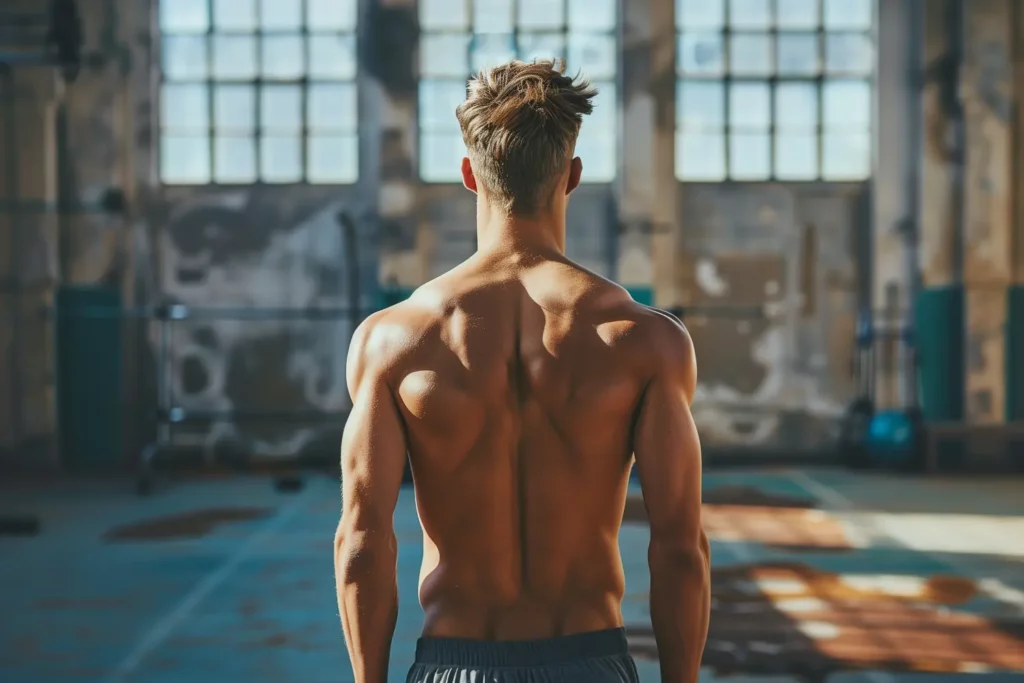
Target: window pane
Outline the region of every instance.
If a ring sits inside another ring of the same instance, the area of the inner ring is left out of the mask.
[[[263,37],[262,63],[263,75],[272,79],[294,79],[301,78],[305,71],[303,41],[300,35],[268,35]]]
[[[420,40],[420,71],[422,76],[437,76],[466,77],[470,71],[468,60],[470,39],[469,34],[457,34],[442,33],[438,34],[422,34]]]
[[[740,180],[764,180],[769,178],[771,174],[770,160],[771,152],[769,135],[765,133],[732,133],[729,140],[730,144],[729,155],[729,175],[731,179]]]
[[[552,60],[562,58],[566,56],[564,33],[520,33],[517,37],[519,58],[528,62],[539,60]]]
[[[420,136],[420,171],[422,179],[428,182],[461,182],[461,159],[467,155],[465,147],[460,134],[450,134],[423,132]]]
[[[435,131],[458,132],[458,124],[455,114],[456,107],[466,99],[466,85],[460,81],[421,81],[419,86],[420,110],[420,124],[422,129]]]
[[[725,147],[723,133],[676,133],[676,174],[679,179],[697,181],[719,181],[725,179]]]
[[[819,23],[819,0],[776,0],[776,22],[778,27],[787,29],[816,28]]]
[[[161,30],[167,32],[204,32],[208,30],[209,22],[207,0],[163,0],[159,5],[159,20]]]
[[[575,155],[581,159],[583,167],[581,178],[582,183],[599,183],[612,181],[616,174],[616,153],[617,137],[614,130],[595,126],[595,122],[587,121],[580,131],[575,150]]]
[[[260,13],[261,24],[264,29],[275,30],[301,29],[302,19],[301,9],[303,0],[261,0]]]
[[[745,28],[764,29],[769,28],[771,21],[770,8],[768,0],[730,0],[729,7],[729,23],[732,28]]]
[[[724,47],[722,33],[682,33],[678,39],[678,68],[682,74],[692,74],[719,75],[724,72]]]
[[[734,74],[763,75],[771,74],[772,68],[772,51],[771,38],[764,34],[732,34],[730,39],[729,56],[729,71]]]
[[[816,86],[812,83],[781,83],[776,86],[775,97],[775,122],[776,128],[799,132],[809,132],[814,131],[818,123],[818,95]]]
[[[225,35],[214,35],[213,40],[214,59],[213,64],[213,74],[214,78],[235,79],[250,79],[256,77],[256,42],[254,37]]]
[[[469,15],[468,0],[419,0],[419,15],[421,31],[427,31],[441,29],[452,29],[461,30],[469,27]]]
[[[516,3],[517,15],[516,19],[520,29],[560,29],[564,27],[566,19],[565,14],[564,0],[518,0]]]
[[[273,137],[265,137],[260,140],[260,155],[261,177],[264,181],[273,182],[297,182],[302,179],[301,156],[301,145],[299,136],[277,136]]]
[[[491,68],[509,61],[515,58],[515,50],[514,35],[510,34],[480,34],[473,36],[471,47],[470,63],[474,72]]]
[[[616,89],[614,82],[594,82],[599,94],[594,99],[594,110],[592,114],[584,118],[576,144],[575,155],[581,158],[583,165],[581,182],[593,183],[608,182],[614,179],[616,175],[618,128]]]
[[[614,81],[595,81],[591,83],[597,91],[597,95],[592,99],[593,111],[589,116],[584,116],[584,129],[589,122],[593,124],[592,128],[599,128],[609,131],[611,136],[618,137],[617,127],[618,115],[616,88]]]
[[[856,29],[869,30],[872,25],[872,0],[824,0],[824,24],[827,29]]]
[[[870,135],[865,132],[845,132],[837,133],[827,132],[823,137],[822,162],[822,176],[829,180],[861,180],[870,176]]]
[[[301,127],[301,87],[288,85],[269,85],[263,87],[261,94],[261,129],[265,131],[298,131]]]
[[[871,92],[869,83],[864,81],[826,81],[823,85],[823,125],[827,128],[852,128],[858,130],[865,130],[870,127],[871,117]]]
[[[568,52],[567,65],[569,70],[574,73],[579,70],[588,77],[596,80],[600,79],[615,78],[617,62],[616,40],[614,35],[570,33],[568,39]]]
[[[568,25],[570,31],[596,31],[609,32],[614,31],[617,24],[617,0],[568,0]]]
[[[723,83],[710,81],[680,81],[677,86],[677,119],[679,127],[688,131],[699,131],[722,130],[725,122],[725,88]]]
[[[356,134],[337,136],[310,136],[307,143],[307,179],[313,183],[335,183],[344,184],[356,182],[358,175],[358,139]]]
[[[780,33],[777,37],[776,49],[777,55],[777,73],[788,75],[813,75],[819,71],[818,47],[818,36],[813,33]]]
[[[769,128],[771,110],[769,85],[765,83],[734,82],[730,84],[729,95],[729,123],[732,128],[747,131],[761,131]]]
[[[684,30],[705,29],[717,29],[724,26],[725,12],[725,0],[676,0],[676,17],[677,27]]]
[[[257,25],[256,0],[214,0],[213,6],[214,12],[214,26],[220,30],[247,31],[254,31]]]
[[[874,68],[874,51],[872,41],[867,35],[858,33],[838,33],[836,34],[826,34],[826,65],[829,72],[836,72],[849,74],[864,75],[870,74]]]
[[[162,181],[169,184],[202,184],[210,182],[210,161],[209,138],[205,136],[193,136],[161,135],[160,172]]]
[[[357,0],[306,0],[306,23],[308,28],[313,31],[332,30],[352,30],[356,27],[357,7]]]
[[[190,131],[194,133],[205,134],[209,124],[209,105],[207,88],[205,84],[163,84],[161,91],[161,123],[165,129],[173,129],[180,132]]]
[[[256,100],[254,87],[247,85],[216,85],[214,92],[214,109],[215,125],[220,132],[227,133],[237,133],[252,132],[255,127]]]
[[[253,183],[257,178],[256,165],[255,140],[250,136],[238,137],[218,136],[214,142],[214,151],[215,157],[214,178],[217,183]]]
[[[204,79],[207,75],[207,40],[205,36],[166,36],[162,36],[163,70],[166,79]]]
[[[511,32],[513,27],[512,20],[512,0],[472,0],[474,31],[480,33],[504,33]]]
[[[817,136],[813,133],[794,134],[790,133],[780,133],[775,136],[775,177],[781,180],[814,180],[818,177]]]
[[[312,35],[309,39],[309,75],[313,77],[347,79],[355,78],[356,72],[355,38],[351,35]]]
[[[329,129],[342,130],[347,132],[356,130],[358,122],[356,89],[354,83],[341,83],[337,84],[309,84],[307,95],[307,123],[310,129]]]

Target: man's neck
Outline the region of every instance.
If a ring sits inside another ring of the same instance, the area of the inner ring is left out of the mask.
[[[519,216],[493,210],[484,210],[478,211],[477,224],[477,237],[478,253],[553,253],[564,254],[565,246],[565,216],[546,211],[530,216]]]

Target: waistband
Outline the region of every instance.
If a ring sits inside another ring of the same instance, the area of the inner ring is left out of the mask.
[[[628,654],[625,628],[610,629],[541,639],[514,641],[490,641],[456,638],[443,638],[425,637],[418,640],[416,648],[416,663],[470,667],[525,667],[544,666],[594,658],[624,655]]]

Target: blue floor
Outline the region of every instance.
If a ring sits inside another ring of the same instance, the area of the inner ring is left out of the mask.
[[[122,681],[137,683],[338,683],[352,680],[336,609],[331,548],[339,507],[338,484],[327,478],[311,476],[298,494],[277,493],[266,478],[250,477],[173,482],[149,498],[137,498],[124,482],[71,482],[0,489],[0,515],[29,514],[42,519],[37,536],[0,536],[0,683],[70,683]],[[1022,480],[914,480],[831,471],[749,470],[705,475],[706,524],[713,541],[714,613],[702,680],[828,680],[842,683],[952,680],[967,675],[990,682],[1024,680],[1024,487]],[[420,535],[411,490],[405,490],[398,508],[400,615],[393,648],[391,681],[404,681],[422,617],[416,601]],[[643,681],[659,681],[647,614],[646,529],[642,520],[629,519],[620,536],[628,587],[623,609]]]

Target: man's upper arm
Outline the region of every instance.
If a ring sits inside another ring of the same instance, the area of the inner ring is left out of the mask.
[[[663,541],[679,548],[698,547],[703,537],[700,522],[701,500],[701,456],[699,439],[690,408],[696,384],[696,365],[692,341],[680,323],[667,317],[660,317],[651,350],[658,363],[645,390],[637,420],[634,426],[633,448],[653,541]]]
[[[352,401],[352,409],[346,422],[341,449],[342,505],[342,527],[349,532],[372,532],[380,530],[391,530],[406,461],[407,446],[402,419],[388,381],[388,374],[392,365],[387,346],[373,332],[380,319],[376,316],[363,323],[353,336],[348,356],[347,379]]]

